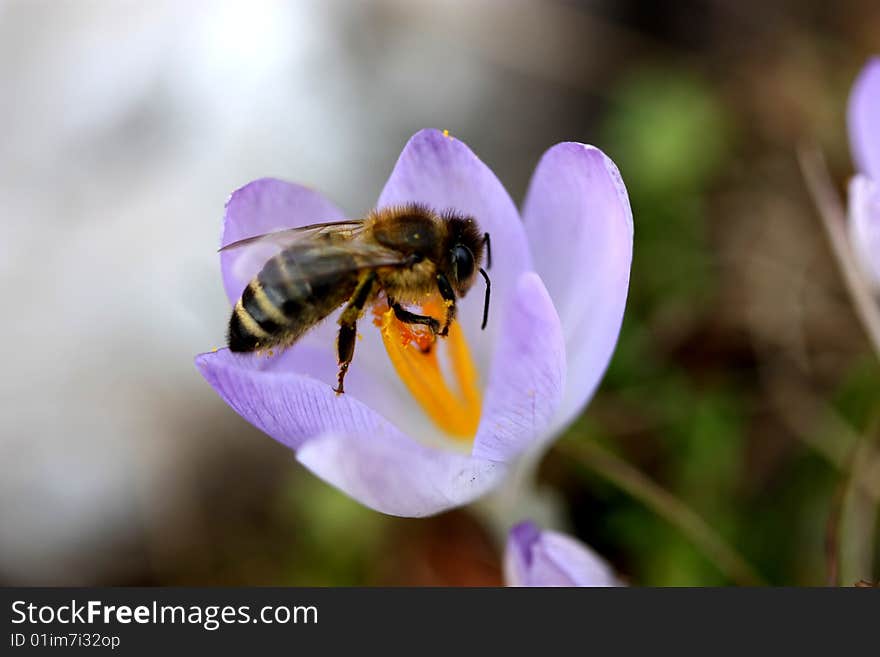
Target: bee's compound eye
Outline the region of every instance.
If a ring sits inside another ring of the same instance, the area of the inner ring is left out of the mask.
[[[454,276],[457,281],[462,282],[467,280],[473,275],[475,266],[473,254],[468,248],[462,245],[456,245],[451,252],[451,262]]]

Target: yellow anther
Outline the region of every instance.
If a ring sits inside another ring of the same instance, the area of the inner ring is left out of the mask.
[[[417,329],[396,319],[391,309],[384,312],[376,311],[378,323],[387,353],[396,371],[414,398],[433,422],[451,436],[463,440],[472,440],[478,428],[481,412],[481,395],[478,385],[478,373],[470,353],[467,342],[457,322],[453,321],[449,328],[448,336],[444,339],[435,340],[429,331]],[[446,382],[437,354],[440,349],[445,349],[451,367],[454,389]],[[422,306],[422,312],[435,318],[441,315],[442,304],[430,300]]]
[[[442,135],[443,133],[443,136],[450,139],[452,138],[450,134],[448,129],[444,129]]]

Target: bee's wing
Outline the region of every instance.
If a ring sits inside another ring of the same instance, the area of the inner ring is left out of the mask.
[[[398,251],[384,247],[376,243],[354,239],[349,241],[335,242],[318,239],[309,239],[296,242],[283,250],[265,266],[258,276],[264,285],[285,285],[290,283],[292,278],[314,285],[326,284],[352,272],[383,267],[403,267],[412,265],[412,258]]]
[[[253,236],[235,241],[220,247],[221,252],[239,248],[244,246],[258,244],[273,244],[283,249],[291,246],[299,242],[327,239],[339,241],[353,239],[362,231],[364,224],[363,219],[358,219],[314,224],[281,230]]]

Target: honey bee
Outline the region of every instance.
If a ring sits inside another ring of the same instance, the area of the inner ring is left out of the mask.
[[[398,321],[426,326],[434,337],[445,337],[456,314],[456,300],[467,293],[479,272],[486,282],[482,326],[487,326],[491,281],[481,265],[485,251],[487,267],[492,266],[489,233],[481,233],[474,218],[449,211],[441,214],[420,203],[374,210],[364,218],[310,225],[243,239],[222,247],[222,251],[269,239],[283,249],[269,260],[245,288],[232,313],[228,330],[228,348],[235,353],[289,347],[311,328],[344,303],[337,340],[338,370],[336,393],[344,394],[344,379],[354,355],[357,322],[365,307],[384,294]],[[446,304],[445,321],[409,311],[404,305],[416,304],[437,291]]]

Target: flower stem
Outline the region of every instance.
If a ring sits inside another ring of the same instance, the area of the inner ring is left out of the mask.
[[[878,357],[880,357],[880,310],[865,276],[860,269],[846,232],[846,216],[832,182],[823,156],[818,147],[802,145],[798,150],[798,159],[808,190],[812,197],[826,232],[834,256],[839,267],[856,312]]]
[[[872,458],[871,452],[880,426],[880,419],[875,413],[867,430],[853,450],[848,469],[848,475],[843,482],[836,522],[834,527],[836,543],[836,585],[851,586],[861,579],[873,580],[872,574],[879,495],[864,486],[860,482],[875,480],[880,467]]]
[[[699,548],[728,579],[742,585],[754,586],[766,584],[750,564],[695,512],[671,493],[654,482],[643,473],[623,459],[593,441],[582,441],[577,443],[562,443],[557,447],[569,455],[576,457],[580,463],[644,504],[677,528]]]

